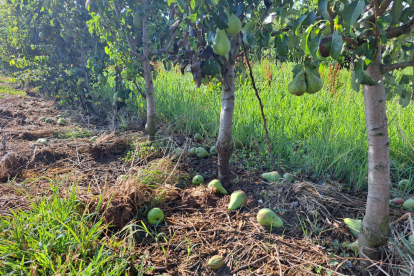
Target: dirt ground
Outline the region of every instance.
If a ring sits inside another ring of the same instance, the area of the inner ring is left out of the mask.
[[[62,189],[76,183],[78,194],[92,208],[96,207],[96,196],[100,195],[111,204],[105,214],[105,219],[114,225],[113,230],[118,230],[127,225],[141,225],[141,221],[146,222],[145,214],[149,205],[162,207],[165,214],[165,223],[151,230],[157,234],[158,240],[144,235],[139,236],[136,251],[137,256],[145,255],[145,265],[154,269],[147,275],[358,275],[358,261],[354,253],[343,245],[355,240],[341,219],[348,217],[355,218],[362,217],[365,208],[364,195],[354,196],[343,192],[333,183],[314,183],[298,178],[292,183],[272,184],[262,179],[260,173],[244,171],[236,164],[232,164],[233,185],[229,192],[241,189],[248,195],[248,205],[236,211],[227,211],[229,196],[215,195],[204,186],[195,187],[190,180],[197,173],[203,175],[206,183],[217,177],[216,158],[201,159],[184,154],[174,160],[169,154],[173,146],[188,148],[194,144],[191,138],[180,135],[172,136],[160,135],[161,147],[151,151],[145,145],[145,136],[141,129],[113,134],[109,131],[109,124],[105,119],[90,117],[73,109],[59,107],[56,103],[31,96],[7,96],[0,99],[0,129],[3,143],[0,147],[0,155],[2,159],[0,174],[0,215],[9,214],[10,210],[29,209],[28,195],[35,198],[49,193],[51,180],[60,183]],[[273,208],[285,223],[283,228],[270,229],[257,223],[256,214],[261,207]],[[226,265],[214,273],[207,265],[208,259],[215,254],[222,255]],[[392,208],[391,222],[405,214],[397,208]],[[66,125],[57,125],[58,117],[66,118]],[[36,143],[39,138],[47,138],[47,145]],[[90,142],[92,136],[98,136],[96,141]]]

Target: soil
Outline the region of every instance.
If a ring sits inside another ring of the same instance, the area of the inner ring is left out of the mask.
[[[136,248],[137,258],[136,264],[144,262],[145,266],[154,268],[145,275],[317,275],[358,275],[358,263],[354,253],[341,244],[356,241],[341,219],[346,217],[359,218],[363,216],[365,205],[363,193],[360,197],[345,193],[334,183],[314,183],[304,176],[297,176],[294,183],[283,181],[277,184],[263,180],[260,172],[244,171],[239,164],[232,164],[233,178],[229,193],[241,189],[249,196],[247,205],[236,211],[227,211],[229,196],[215,195],[203,185],[195,187],[190,181],[196,173],[203,175],[206,183],[217,177],[217,157],[202,159],[184,154],[174,159],[170,154],[174,146],[189,148],[195,145],[191,139],[183,135],[163,135],[161,126],[159,139],[161,147],[148,151],[144,132],[138,129],[112,134],[109,130],[110,123],[103,119],[89,116],[75,109],[63,108],[52,101],[47,101],[31,96],[7,96],[0,99],[0,133],[3,143],[0,148],[0,215],[9,214],[11,210],[30,210],[30,199],[50,194],[50,180],[55,180],[63,191],[75,183],[78,195],[93,210],[99,208],[106,221],[111,224],[113,233],[127,225],[137,228],[143,221],[148,225],[145,215],[149,208],[156,206],[162,208],[165,214],[165,221],[157,227],[149,227],[159,238],[158,242],[143,233],[139,232]],[[273,208],[284,222],[284,227],[273,229],[259,225],[256,219],[257,210],[264,207]],[[217,254],[223,256],[226,265],[215,272],[207,266],[208,259]],[[391,222],[405,214],[397,208],[391,208]],[[58,117],[66,118],[67,124],[62,126],[57,124]],[[47,138],[47,145],[36,143],[38,138]],[[102,195],[104,205],[99,205],[96,195]],[[89,141],[92,136],[98,136],[97,141]]]

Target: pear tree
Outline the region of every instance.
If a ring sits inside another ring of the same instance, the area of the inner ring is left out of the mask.
[[[157,73],[151,61],[158,61],[162,58],[163,54],[167,53],[172,46],[175,39],[175,31],[181,21],[175,22],[169,19],[169,12],[167,2],[163,1],[149,1],[145,0],[137,1],[121,1],[117,0],[103,1],[88,0],[85,4],[85,8],[90,12],[92,18],[87,22],[90,33],[97,33],[106,44],[105,51],[111,58],[111,60],[116,69],[117,73],[116,79],[117,83],[114,98],[113,108],[119,108],[129,97],[129,92],[126,92],[124,81],[132,81],[135,85],[135,89],[146,99],[147,107],[147,120],[145,129],[150,140],[154,140],[156,131],[156,114],[153,77]],[[143,79],[145,83],[145,91],[141,91],[137,82],[138,79]]]
[[[365,104],[365,117],[368,145],[368,193],[366,210],[358,240],[362,265],[365,275],[370,275],[367,268],[372,264],[369,260],[378,260],[380,256],[380,248],[387,244],[390,235],[389,220],[389,203],[391,183],[390,174],[390,163],[388,125],[386,110],[386,101],[397,95],[402,108],[408,106],[411,99],[411,86],[414,80],[413,72],[402,69],[414,66],[414,42],[412,38],[414,27],[414,4],[410,1],[398,1],[378,0],[368,1],[360,0],[352,1],[318,0],[316,6],[309,5],[303,10],[300,6],[282,5],[276,11],[282,29],[273,31],[277,53],[281,56],[302,57],[303,62],[293,68],[293,81],[286,87],[291,94],[301,96],[306,93],[313,94],[322,88],[318,70],[320,63],[328,59],[343,64],[349,59],[353,62],[351,86],[357,92],[362,91]]]
[[[217,0],[195,1],[169,0],[168,2],[177,20],[182,20],[181,25],[182,31],[180,40],[175,42],[173,51],[170,52],[169,60],[179,65],[183,74],[186,69],[192,74],[195,87],[198,88],[202,85],[211,82],[216,82],[221,85],[222,95],[222,102],[220,118],[219,134],[216,143],[216,148],[218,155],[218,169],[219,179],[225,188],[229,188],[230,180],[230,158],[234,149],[232,133],[236,86],[235,81],[236,76],[245,73],[246,69],[243,63],[242,40],[249,48],[253,48],[257,41],[256,37],[258,33],[271,29],[271,24],[264,23],[272,7],[272,2],[266,1],[252,0],[248,1],[240,0],[231,0],[225,1]]]

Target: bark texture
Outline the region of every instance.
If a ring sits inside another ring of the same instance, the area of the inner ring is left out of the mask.
[[[234,65],[227,61],[222,68],[223,72],[223,80],[225,84],[222,85],[222,104],[220,118],[219,136],[216,143],[216,147],[218,154],[218,169],[219,179],[225,188],[229,188],[230,182],[230,158],[234,148],[232,136],[233,117],[235,98],[235,74]]]
[[[156,110],[155,105],[154,86],[152,76],[151,65],[149,59],[150,52],[148,42],[148,13],[142,18],[142,28],[143,50],[143,59],[142,61],[143,65],[144,77],[146,89],[147,115],[147,120],[145,129],[148,135],[148,141],[155,141],[156,125]]]
[[[365,72],[369,77],[381,82],[376,86],[370,86],[364,85],[363,88],[365,107],[365,118],[367,130],[368,146],[368,191],[366,212],[362,223],[362,227],[359,236],[359,249],[361,253],[360,258],[368,257],[373,260],[378,260],[380,256],[379,248],[387,243],[389,235],[389,209],[390,187],[391,183],[390,178],[390,166],[389,143],[387,123],[385,90],[383,80],[379,65],[381,60],[381,49],[379,49],[377,56]],[[372,263],[369,261],[362,261],[363,275],[370,275],[366,268]]]

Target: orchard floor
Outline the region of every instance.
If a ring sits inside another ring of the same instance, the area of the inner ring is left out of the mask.
[[[58,183],[63,193],[76,184],[76,192],[89,208],[95,208],[98,194],[103,196],[106,211],[102,213],[106,221],[113,225],[108,231],[109,236],[128,225],[137,227],[145,223],[152,236],[143,234],[136,237],[137,264],[143,260],[145,268],[153,268],[144,275],[359,275],[358,258],[346,245],[356,239],[347,229],[342,220],[347,217],[358,218],[363,216],[365,205],[364,194],[357,196],[341,191],[335,183],[313,183],[300,176],[292,183],[283,182],[272,184],[262,179],[259,172],[244,171],[239,164],[232,164],[233,178],[230,193],[236,190],[243,190],[248,197],[248,204],[237,211],[227,211],[229,196],[216,196],[203,186],[194,186],[190,181],[195,174],[203,175],[206,183],[217,177],[217,157],[202,159],[184,154],[172,159],[171,154],[175,147],[187,148],[203,145],[184,135],[163,135],[163,125],[154,147],[147,143],[143,131],[138,129],[111,134],[109,130],[110,123],[101,118],[88,117],[75,109],[61,108],[51,101],[46,101],[34,96],[6,96],[0,99],[0,134],[6,142],[0,148],[0,153],[3,160],[0,172],[0,217],[19,209],[29,210],[30,200],[51,193],[51,183]],[[269,229],[256,222],[256,213],[263,207],[275,209],[284,223],[284,228]],[[156,228],[148,225],[145,214],[152,205],[164,209],[165,222]],[[207,266],[208,259],[215,254],[223,255],[225,266],[215,272]],[[399,218],[405,213],[397,208],[392,208],[391,221]],[[58,116],[65,118],[67,124],[61,126],[57,124]],[[38,138],[47,138],[47,145],[35,144]],[[99,136],[95,142],[89,142],[92,136]],[[131,270],[130,275],[138,275]]]

